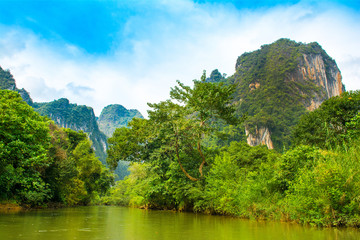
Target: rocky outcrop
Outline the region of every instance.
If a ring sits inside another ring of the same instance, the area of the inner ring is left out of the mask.
[[[324,59],[323,54],[317,53],[319,54],[303,54],[295,71],[290,74],[289,80],[299,82],[311,81],[319,90],[314,92],[312,97],[303,102],[307,110],[312,111],[319,107],[323,101],[332,97],[339,95],[345,91],[345,87],[342,82],[342,77],[340,71],[337,66],[335,62],[330,59]]]
[[[247,142],[250,146],[265,145],[270,149],[272,149],[274,148],[270,135],[269,129],[266,127],[265,127],[256,128],[256,129],[254,133],[250,133],[248,129],[245,128],[245,132],[247,137]]]
[[[0,66],[0,89],[9,90],[15,91],[19,93],[25,102],[29,104],[31,107],[33,104],[33,102],[29,94],[24,88],[20,89],[17,88],[15,80],[9,70],[3,70]]]
[[[342,93],[345,89],[342,83],[342,77],[340,72],[335,62],[332,62],[331,66],[328,66],[328,69],[326,69],[325,62],[323,56],[320,54],[313,55],[309,55],[303,54],[303,62],[301,61],[299,65],[299,69],[301,69],[302,79],[308,79],[314,82],[318,86],[324,89],[326,93],[326,97],[329,98],[336,96]]]

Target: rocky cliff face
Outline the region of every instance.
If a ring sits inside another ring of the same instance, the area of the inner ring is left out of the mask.
[[[327,64],[322,54],[318,54],[303,54],[303,57],[299,59],[298,65],[295,71],[290,74],[289,79],[291,81],[301,82],[310,81],[321,90],[320,93],[315,93],[313,97],[309,99],[304,104],[307,109],[311,111],[319,107],[323,101],[332,97],[339,95],[346,90],[342,82],[342,77],[340,71],[337,66],[335,62],[327,60]]]
[[[307,111],[311,111],[317,108],[325,100],[331,97],[339,95],[345,90],[340,71],[337,66],[335,61],[328,56],[318,43],[302,44],[286,39],[281,39],[271,44],[262,46],[259,50],[241,55],[236,62],[236,73],[227,79],[227,82],[235,84],[237,89],[234,101],[238,114],[247,116],[244,124],[248,143],[253,146],[261,144],[265,144],[270,148],[274,148],[279,150],[290,145],[290,139],[291,129],[298,121],[301,115]]]
[[[31,107],[33,104],[33,102],[28,92],[24,89],[18,89],[16,86],[15,79],[14,79],[12,74],[7,70],[3,70],[0,66],[0,89],[3,89],[15,91],[19,93],[25,102],[27,102]]]
[[[270,149],[274,149],[273,145],[268,128],[264,127],[260,127],[259,130],[257,127],[254,133],[250,133],[249,130],[245,129],[245,131],[247,138],[247,142],[250,146],[265,145]]]
[[[67,98],[62,98],[51,102],[41,103],[34,103],[33,105],[34,109],[42,115],[50,117],[58,126],[72,129],[76,131],[82,131],[88,134],[89,137],[93,144],[93,147],[97,155],[103,163],[105,163],[106,157],[107,139],[104,133],[101,132],[97,124],[93,109],[90,107],[83,105],[71,104]]]
[[[143,118],[142,114],[137,110],[135,109],[127,109],[121,105],[117,104],[111,104],[113,105],[109,105],[103,109],[98,119],[98,122],[100,130],[105,133],[108,137],[111,137],[116,128],[125,127],[127,127],[128,122],[130,122],[134,117],[139,118]]]

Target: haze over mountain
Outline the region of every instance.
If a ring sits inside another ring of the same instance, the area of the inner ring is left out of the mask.
[[[340,71],[336,63],[322,48],[318,43],[303,44],[287,39],[280,39],[273,43],[261,46],[259,50],[242,54],[236,61],[236,70],[235,74],[227,78],[216,69],[210,75],[207,81],[214,82],[223,82],[236,85],[233,103],[236,107],[239,116],[246,115],[244,126],[248,144],[253,146],[261,144],[267,144],[268,148],[280,150],[289,147],[292,128],[304,113],[316,109],[325,100],[338,95],[345,91]],[[64,98],[46,103],[33,103],[28,93],[23,89],[17,89],[15,81],[9,71],[3,71],[1,68],[2,88],[14,90],[20,92],[25,100],[37,111],[42,115],[47,116],[54,120],[59,126],[76,130],[81,130],[88,133],[98,156],[105,162],[107,145],[107,137],[110,137],[117,127],[126,127],[129,121],[134,117],[143,118],[140,112],[134,109],[128,110],[120,104],[113,104],[104,108],[97,120],[93,109],[84,105],[70,104],[69,100]]]
[[[0,89],[12,90],[18,92],[24,100],[26,102],[31,106],[33,105],[33,102],[29,94],[24,88],[20,89],[18,89],[16,85],[15,80],[9,70],[6,71],[1,68],[1,65],[0,67]]]
[[[43,116],[46,116],[52,119],[58,126],[71,129],[77,131],[82,131],[88,134],[89,137],[92,142],[96,154],[105,165],[106,158],[107,137],[99,128],[94,112],[93,108],[88,106],[71,103],[68,99],[62,98],[49,102],[40,102],[42,103],[33,102],[28,92],[24,89],[18,89],[14,77],[8,70],[3,70],[0,66],[0,89],[6,89],[19,92],[23,99],[39,113]],[[141,113],[135,109],[127,111],[124,107],[122,112],[111,112],[112,107],[118,105],[110,105],[104,109],[105,116],[101,117],[103,126],[102,129],[111,136],[110,132],[112,133],[116,127],[126,126],[128,121],[129,121],[134,117],[142,117]],[[108,119],[116,119],[116,121],[108,121]]]
[[[1,2],[0,15],[0,62],[2,67],[10,70],[16,77],[18,87],[28,90],[35,102],[47,102],[64,97],[77,104],[92,106],[96,115],[100,115],[102,109],[109,104],[119,103],[131,109],[136,107],[146,118],[147,102],[155,103],[167,98],[170,87],[174,86],[177,79],[190,86],[193,79],[200,77],[203,70],[211,71],[216,68],[229,76],[235,73],[234,63],[240,54],[256,50],[263,44],[273,42],[280,38],[288,38],[305,43],[317,41],[337,62],[348,90],[360,89],[360,50],[358,40],[360,36],[360,1],[318,0],[257,1],[189,0],[159,1],[112,1],[102,0],[80,1],[30,1],[13,0]]]

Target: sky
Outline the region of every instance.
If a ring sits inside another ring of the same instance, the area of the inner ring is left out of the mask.
[[[25,88],[36,102],[50,101],[65,97],[72,103],[91,106],[98,117],[103,108],[110,104],[120,104],[129,109],[138,109],[145,117],[148,109],[147,102],[155,103],[168,99],[170,88],[176,86],[176,79],[191,86],[193,79],[199,79],[205,69],[209,75],[214,68],[229,76],[234,73],[236,60],[241,54],[259,49],[262,45],[271,43],[281,38],[286,38],[303,43],[318,42],[323,48],[337,63],[347,90],[360,90],[360,1],[313,0],[290,0],[286,1],[274,0],[231,1],[209,0],[196,1],[188,0],[0,0],[0,66],[11,71],[19,88]]]

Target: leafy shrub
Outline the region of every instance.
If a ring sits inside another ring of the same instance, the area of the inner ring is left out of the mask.
[[[324,152],[322,156],[317,161],[316,166],[312,169],[303,168],[300,173],[296,181],[291,183],[287,196],[288,210],[291,218],[296,219],[303,223],[309,223],[322,226],[340,226],[344,225],[351,226],[359,226],[360,222],[360,178],[359,171],[360,163],[358,141],[357,144],[352,146],[348,152]]]

